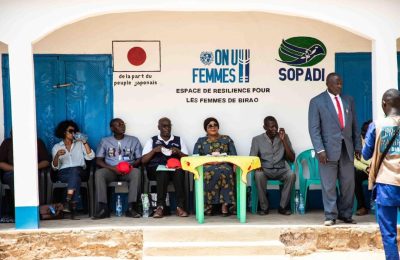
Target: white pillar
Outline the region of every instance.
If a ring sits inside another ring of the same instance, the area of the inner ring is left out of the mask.
[[[373,41],[372,52],[372,95],[373,119],[376,120],[384,116],[381,106],[382,97],[385,91],[392,88],[398,89],[398,78],[397,80],[398,73],[397,58],[396,37],[380,37]]]
[[[39,228],[39,223],[38,204],[39,206],[38,183],[37,141],[36,126],[35,87],[34,84],[34,72],[32,47],[30,42],[21,40],[9,43],[9,61],[11,102],[12,116],[13,138],[14,160],[14,172],[16,229]]]

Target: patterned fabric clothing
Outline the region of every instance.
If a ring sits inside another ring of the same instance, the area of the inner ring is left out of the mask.
[[[227,163],[224,163],[216,165],[210,165],[204,166],[204,184],[205,204],[207,205],[224,203],[235,204],[235,196],[234,192],[235,182],[234,173],[232,165]],[[194,149],[193,154],[206,155],[210,155],[214,152],[225,153],[228,155],[237,155],[233,140],[229,136],[221,135],[217,140],[213,141],[210,140],[206,137],[199,138],[196,143]]]

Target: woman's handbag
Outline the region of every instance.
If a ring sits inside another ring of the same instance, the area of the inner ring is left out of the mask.
[[[63,213],[64,208],[62,203],[57,203],[53,204],[42,205],[39,207],[40,219],[43,220],[49,220],[62,219],[64,216],[64,211]]]

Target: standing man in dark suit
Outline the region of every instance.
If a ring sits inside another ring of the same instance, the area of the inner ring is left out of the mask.
[[[309,107],[308,124],[309,122],[309,132],[313,146],[318,158],[321,181],[325,218],[324,225],[331,226],[335,224],[337,219],[341,220],[346,223],[357,224],[352,218],[352,212],[354,197],[354,168],[353,164],[354,156],[359,159],[360,158],[361,142],[356,120],[356,116],[353,98],[349,96],[341,96],[342,86],[342,81],[339,75],[335,73],[330,73],[326,78],[327,91],[326,91],[311,99]],[[339,179],[340,196],[337,203],[336,183]]]

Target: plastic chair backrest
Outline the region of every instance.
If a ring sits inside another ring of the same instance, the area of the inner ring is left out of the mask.
[[[295,162],[291,162],[287,160],[288,161],[286,161],[290,168],[294,173],[295,170]]]
[[[299,154],[296,160],[296,166],[298,167],[299,173],[300,178],[304,178],[303,167],[303,163],[306,162],[308,166],[309,172],[309,178],[306,179],[315,179],[319,180],[320,178],[319,172],[318,161],[314,149],[310,149],[304,151]]]

